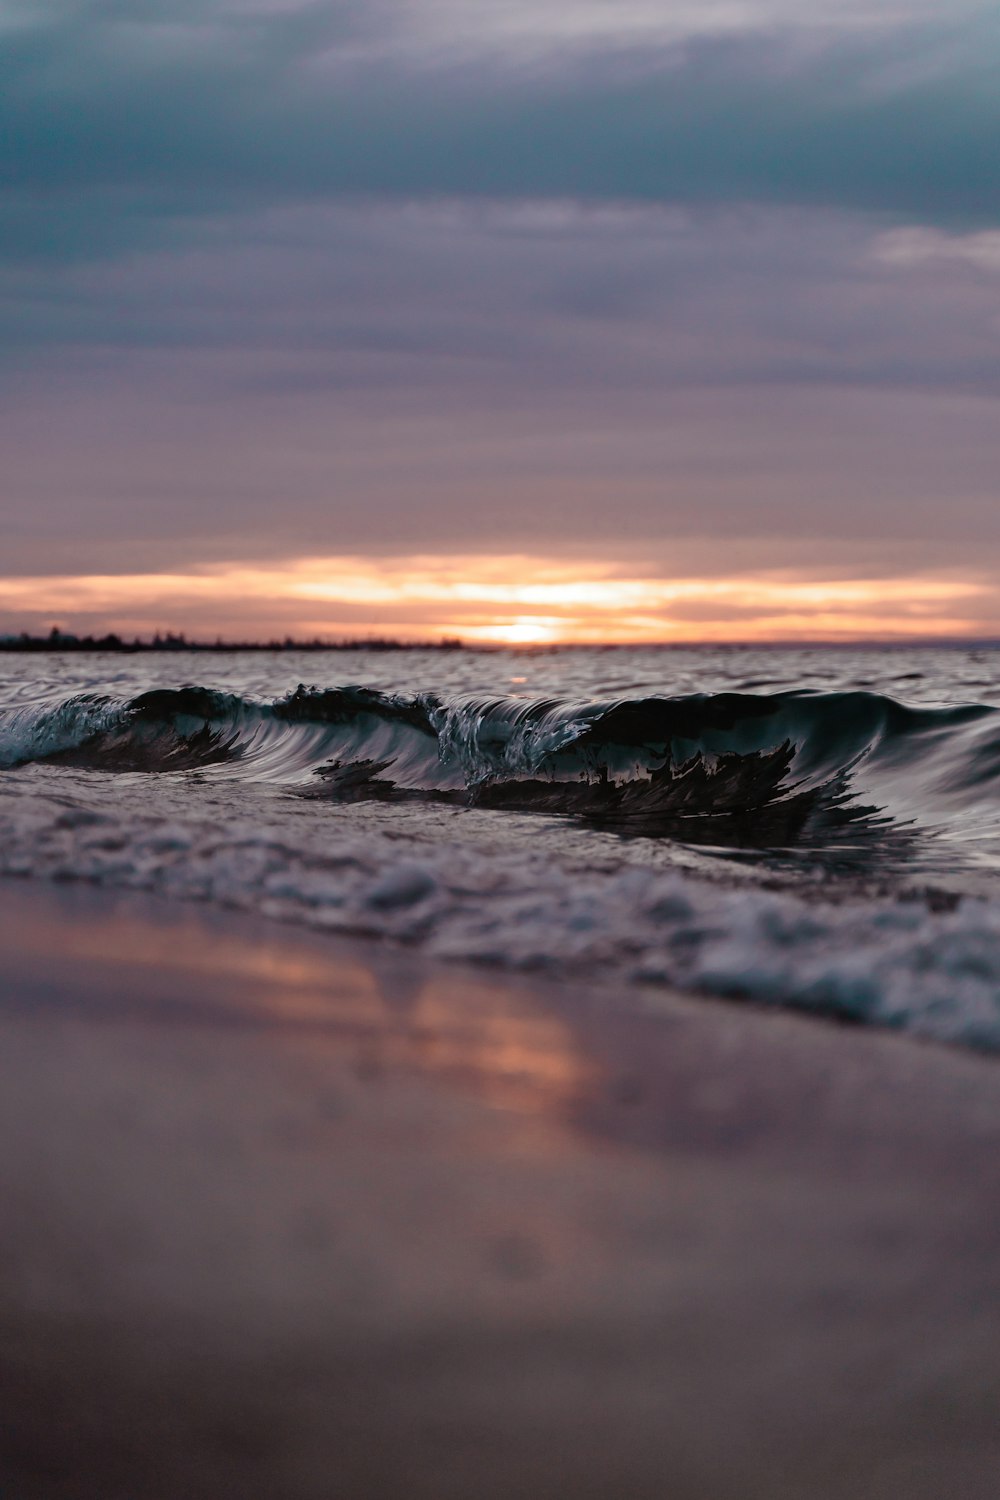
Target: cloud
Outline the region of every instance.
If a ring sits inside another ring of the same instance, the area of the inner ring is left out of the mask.
[[[897,228],[879,235],[872,248],[873,257],[885,265],[904,269],[953,263],[992,273],[1000,273],[1000,230],[963,234],[950,234],[923,226]]]
[[[607,560],[589,567],[531,555],[474,555],[294,558],[262,569],[229,563],[180,574],[0,578],[0,624],[9,624],[15,610],[38,629],[53,622],[89,632],[115,628],[147,634],[181,619],[204,636],[252,632],[332,637],[391,632],[411,638],[459,635],[471,641],[520,642],[801,638],[849,639],[875,635],[905,639],[936,634],[995,634],[1000,625],[996,592],[978,580],[939,574],[868,579],[798,578],[775,572],[669,579],[645,571],[635,574]]]
[[[196,245],[65,267],[57,277],[48,265],[0,268],[0,374],[21,384],[48,359],[59,361],[63,383],[90,353],[92,382],[111,365],[133,364],[131,384],[149,379],[154,354],[187,353],[190,393],[209,404],[249,398],[322,395],[343,405],[353,392],[409,393],[410,406],[506,405],[516,390],[548,405],[585,388],[626,400],[684,388],[797,383],[988,392],[998,390],[992,289],[963,275],[961,263],[938,269],[932,298],[884,259],[894,241],[843,215],[797,210],[725,210],[558,203],[453,203],[353,204],[274,210],[221,225]]]
[[[270,0],[0,1],[0,125],[6,189],[0,208],[0,442],[3,446],[4,570],[8,574],[180,571],[202,563],[341,553],[524,551],[641,559],[668,576],[711,576],[720,569],[837,566],[842,578],[1000,565],[995,263],[1000,206],[996,23],[956,3],[944,27],[921,0],[830,8],[802,0],[712,0],[704,4],[516,3],[306,4]]]
[[[774,22],[723,35],[656,35],[640,46],[628,28],[596,45],[584,25],[569,44],[525,60],[498,47],[472,52],[445,48],[439,32],[402,23],[407,11],[378,5],[317,3],[264,9],[174,2],[150,8],[98,1],[20,9],[0,51],[0,126],[6,194],[0,241],[7,256],[91,256],[172,238],[206,219],[282,202],[327,200],[345,195],[704,203],[747,202],[832,206],[895,215],[935,225],[1000,221],[1000,186],[992,146],[1000,132],[1000,95],[995,86],[1000,34],[996,19],[958,15],[948,27],[914,23],[826,32]]]
[[[935,271],[933,290],[873,258],[870,229],[851,217],[794,210],[715,210],[562,203],[474,204],[315,205],[251,216],[186,249],[64,267],[14,267],[0,274],[0,440],[4,453],[4,566],[9,571],[190,565],[193,560],[355,550],[533,547],[588,552],[614,544],[674,572],[704,568],[706,551],[751,557],[752,566],[809,566],[821,555],[852,569],[913,569],[945,560],[969,565],[1000,556],[995,293],[989,281],[950,264]]]

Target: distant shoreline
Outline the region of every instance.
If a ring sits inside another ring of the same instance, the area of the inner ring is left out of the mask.
[[[45,636],[36,637],[26,634],[0,637],[0,651],[15,652],[151,653],[206,652],[318,652],[355,650],[384,651],[453,651],[466,649],[462,640],[450,638],[435,641],[409,642],[388,638],[370,638],[334,641],[315,639],[303,641],[288,638],[265,641],[224,641],[220,639],[213,642],[189,640],[182,634],[169,633],[144,640],[137,637],[129,641],[113,632],[102,637],[80,636],[54,631]]]
[[[190,640],[180,633],[169,632],[146,639],[126,639],[114,632],[101,636],[79,636],[54,630],[43,636],[33,636],[25,632],[0,637],[0,653],[103,653],[126,654],[170,653],[314,653],[360,651],[385,652],[495,652],[503,649],[525,653],[584,650],[616,651],[633,649],[778,651],[783,650],[1000,650],[1000,638],[929,638],[848,641],[815,639],[748,641],[527,642],[516,643],[467,641],[457,638],[415,641],[384,637],[296,640],[289,637],[262,641]]]

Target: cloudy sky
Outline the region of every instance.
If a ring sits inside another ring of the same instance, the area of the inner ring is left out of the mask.
[[[237,634],[460,634],[470,639],[695,639],[1000,632],[1000,13],[954,0],[385,0],[0,0],[0,630],[49,626]]]

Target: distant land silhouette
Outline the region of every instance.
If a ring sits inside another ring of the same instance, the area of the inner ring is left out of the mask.
[[[394,651],[436,650],[451,651],[464,649],[464,643],[458,638],[419,642],[404,641],[383,637],[336,640],[296,640],[290,637],[265,641],[190,640],[182,633],[158,633],[146,640],[136,637],[129,640],[115,633],[81,636],[53,627],[46,636],[33,636],[26,632],[0,637],[0,651],[31,652],[110,652],[133,653],[194,651],[199,652],[297,651],[320,652],[341,650]]]
[[[456,636],[426,641],[402,640],[390,637],[299,640],[289,637],[258,641],[190,640],[181,632],[157,632],[151,639],[125,638],[116,633],[81,636],[53,627],[46,635],[34,636],[25,631],[0,636],[0,652],[162,653],[179,652],[282,652],[381,651],[385,652],[456,651],[491,652],[502,650],[529,652],[537,651],[658,649],[675,651],[694,650],[784,651],[805,649],[834,651],[939,649],[946,650],[1000,650],[1000,637],[933,637],[828,640],[804,637],[795,639],[698,641],[694,640],[511,643],[475,641],[469,644]]]

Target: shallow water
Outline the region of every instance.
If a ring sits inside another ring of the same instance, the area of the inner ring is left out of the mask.
[[[477,652],[177,653],[132,656],[0,653],[0,870],[157,889],[339,930],[370,932],[456,957],[748,997],[902,1027],[979,1046],[1000,1048],[1000,650],[628,649]]]

